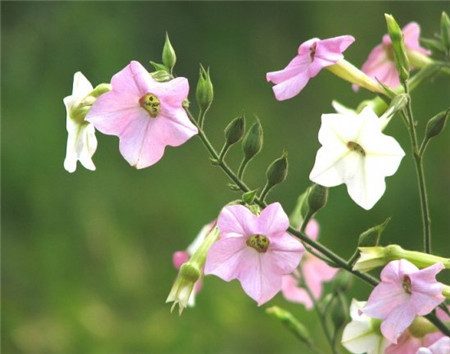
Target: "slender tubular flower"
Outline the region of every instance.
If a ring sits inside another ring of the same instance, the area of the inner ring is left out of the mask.
[[[309,177],[315,183],[328,187],[332,187],[345,183],[350,196],[358,205],[367,210],[372,208],[384,193],[386,186],[384,177],[394,175],[405,153],[395,139],[382,133],[380,121],[370,107],[365,107],[358,115],[350,113],[323,114],[321,127],[318,135],[319,141],[323,146],[317,152],[314,166]]]
[[[322,40],[316,38],[310,39],[299,46],[297,55],[283,70],[267,73],[266,76],[267,81],[277,84],[273,88],[276,99],[280,101],[292,98],[300,92],[305,87],[309,80],[317,75],[321,69],[336,63],[344,57],[342,53],[347,49],[349,45],[353,43],[355,39],[351,36],[346,35]]]
[[[339,269],[331,267],[326,263],[317,257],[307,252],[302,259],[300,266],[302,270],[303,279],[313,295],[315,299],[319,299],[322,293],[322,283],[330,280],[335,276]],[[313,302],[306,291],[306,290],[298,286],[301,275],[296,271],[292,274],[283,276],[282,281],[282,295],[289,301],[301,303],[308,309],[313,308]],[[309,221],[304,233],[314,240],[317,240],[319,232],[319,224],[315,219]]]
[[[260,305],[268,301],[281,290],[282,276],[293,272],[298,265],[304,250],[300,242],[286,232],[290,221],[279,203],[272,203],[262,210],[259,216],[255,215],[248,209],[241,205],[225,206],[218,217],[217,226],[222,236],[209,250],[205,266],[205,274],[213,274],[227,281],[238,278],[244,291]]]
[[[397,343],[398,338],[405,329],[409,327],[417,315],[426,315],[439,305],[445,299],[442,294],[443,284],[437,282],[435,278],[437,273],[441,271],[444,267],[440,262],[434,265],[420,270],[410,262],[405,260],[398,260],[388,263],[381,273],[381,283],[374,288],[363,311],[366,314],[372,317],[382,319],[381,331],[385,337],[394,343]]]
[[[385,349],[389,345],[389,341],[383,337],[380,331],[380,321],[366,315],[361,311],[367,302],[359,302],[353,299],[350,308],[350,314],[352,321],[345,326],[342,336],[342,340],[341,342],[344,347],[352,353],[383,354]]]
[[[111,81],[113,90],[101,96],[93,105],[85,119],[94,124],[95,128],[105,134],[118,136],[120,140],[119,148],[122,155],[132,166],[138,169],[144,168],[154,164],[160,160],[164,152],[166,146],[178,146],[184,143],[198,132],[196,127],[191,123],[182,105],[188,94],[189,86],[187,79],[183,78],[178,78],[165,82],[156,82],[141,64],[136,61],[132,62],[113,77]]]
[[[384,35],[381,44],[377,45],[370,53],[368,58],[363,65],[361,70],[370,77],[378,80],[388,86],[394,88],[400,84],[398,73],[396,69],[392,47],[392,43],[389,35]],[[419,45],[420,27],[416,22],[411,22],[402,29],[406,51],[412,65],[420,67],[432,62],[428,57],[432,53]],[[352,89],[357,90],[358,86],[354,85]]]
[[[85,120],[86,113],[93,101],[84,101],[93,90],[93,86],[81,72],[77,72],[74,76],[72,95],[65,97],[63,101],[65,105],[67,114],[66,121],[66,128],[68,133],[68,137],[66,151],[66,156],[64,162],[64,168],[71,173],[75,171],[78,159],[84,167],[90,170],[95,170],[95,166],[92,160],[92,157],[96,150],[97,146],[97,140],[95,136],[95,130],[94,126]]]

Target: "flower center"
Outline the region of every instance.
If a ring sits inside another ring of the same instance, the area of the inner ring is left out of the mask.
[[[411,280],[409,276],[407,275],[406,275],[403,277],[402,286],[406,293],[411,294],[412,291],[411,286]]]
[[[246,242],[247,246],[254,248],[257,252],[261,253],[265,253],[267,250],[270,244],[269,240],[266,236],[257,234],[258,235],[254,235],[249,238],[248,238]]]
[[[359,144],[352,141],[350,141],[347,143],[347,147],[351,150],[359,153],[363,156],[367,155],[366,154],[364,149]]]
[[[317,44],[317,42],[314,42],[311,46],[309,50],[310,50],[310,55],[311,61],[313,61],[315,56]]]
[[[161,108],[160,101],[154,94],[149,93],[144,96],[140,98],[139,102],[142,108],[144,108],[152,117],[156,117],[158,114]]]

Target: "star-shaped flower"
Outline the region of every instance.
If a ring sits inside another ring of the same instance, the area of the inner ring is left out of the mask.
[[[382,133],[380,120],[368,105],[358,115],[345,113],[329,114],[322,114],[322,122],[318,137],[322,146],[317,153],[314,166],[309,177],[315,183],[328,187],[332,187],[345,183],[350,196],[357,204],[365,209],[371,209],[384,193],[386,187],[384,177],[394,175],[405,153],[395,139]]]
[[[177,78],[167,82],[158,82],[154,80],[141,64],[133,60],[129,65],[114,76],[111,81],[112,90],[98,98],[85,119],[94,124],[95,128],[105,134],[118,136],[120,140],[119,148],[121,153],[130,164],[138,169],[145,168],[159,161],[163,154],[166,146],[178,146],[184,143],[199,131],[190,121],[182,105],[188,94],[189,86],[187,79],[183,78]]]
[[[367,60],[363,65],[361,70],[370,77],[378,80],[388,86],[395,87],[400,84],[397,70],[396,70],[391,40],[389,35],[384,35],[381,44],[377,45],[370,53]],[[414,55],[429,56],[431,52],[421,47],[419,43],[420,31],[420,27],[416,22],[411,22],[405,26],[402,30],[404,38],[405,47],[410,57]],[[359,86],[353,86],[356,91]]]
[[[95,166],[92,160],[92,157],[96,150],[97,146],[97,140],[95,136],[95,131],[94,126],[85,120],[86,112],[92,102],[82,102],[93,90],[93,86],[81,72],[77,72],[74,76],[72,95],[65,97],[63,101],[66,108],[66,128],[68,133],[68,137],[66,151],[66,156],[64,162],[64,168],[71,173],[75,171],[78,159],[85,168],[91,170],[95,170]]]
[[[426,315],[439,305],[445,298],[442,294],[443,285],[435,280],[437,273],[441,271],[444,267],[442,263],[437,263],[429,267],[420,270],[414,265],[408,261],[404,260],[397,260],[388,263],[382,271],[380,276],[381,282],[373,290],[363,311],[366,315],[376,318],[382,319],[381,331],[384,337],[395,343],[403,331],[407,329],[417,315]]]
[[[286,232],[290,221],[279,203],[272,203],[262,210],[259,216],[253,214],[249,209],[240,205],[226,206],[221,212],[218,218],[217,226],[221,234],[221,238],[209,250],[205,266],[205,274],[213,274],[227,281],[238,279],[246,293],[260,305],[268,301],[280,291],[282,283],[281,279],[283,275],[292,273],[299,263],[304,250],[301,242],[290,235]]]
[[[267,73],[266,78],[268,82],[272,82],[276,84],[273,88],[276,99],[280,101],[292,98],[300,92],[305,87],[309,80],[317,75],[321,69],[336,63],[344,57],[342,53],[354,42],[354,37],[347,35],[321,40],[317,38],[310,39],[299,46],[297,55],[283,70]]]

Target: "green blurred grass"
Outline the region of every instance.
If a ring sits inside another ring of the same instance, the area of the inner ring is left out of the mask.
[[[246,175],[251,186],[263,184],[265,167],[285,149],[289,152],[290,170],[288,180],[271,194],[271,199],[281,201],[287,211],[293,208],[297,196],[305,189],[318,145],[316,137],[322,113],[330,112],[332,98],[351,106],[370,96],[363,92],[354,95],[348,85],[325,71],[317,76],[296,99],[276,103],[264,73],[280,69],[292,58],[299,44],[309,38],[352,34],[358,40],[346,51],[346,58],[359,67],[385,32],[383,13],[392,13],[402,26],[412,20],[419,22],[426,37],[438,31],[441,10],[449,10],[447,2],[379,2],[1,2],[2,30],[2,226],[3,246],[2,348],[5,353],[291,353],[305,348],[242,292],[237,282],[227,284],[216,278],[207,278],[195,310],[187,309],[181,318],[171,314],[164,302],[176,273],[171,264],[171,253],[187,246],[203,224],[214,218],[223,205],[239,196],[226,188],[227,181],[220,171],[211,166],[199,141],[194,139],[178,149],[168,148],[163,160],[150,168],[138,171],[131,169],[117,151],[118,139],[98,134],[99,146],[94,158],[98,170],[94,173],[79,168],[72,176],[63,169],[66,138],[63,98],[71,92],[73,73],[80,70],[95,84],[107,81],[133,59],[146,63],[159,60],[166,30],[178,54],[177,75],[188,77],[193,88],[197,80],[198,62],[211,67],[216,97],[206,127],[219,146],[226,123],[245,111],[249,124],[256,114],[265,128],[265,147]],[[331,189],[329,206],[320,215],[322,242],[348,257],[360,232],[392,215],[392,220],[384,236],[384,243],[400,243],[415,250],[421,247],[418,201],[411,157],[406,157],[396,175],[387,179],[387,193],[369,214],[352,203],[343,186]],[[449,130],[430,145],[425,164],[433,218],[434,250],[448,256]],[[423,128],[425,120],[448,106],[449,79],[441,77],[413,94],[419,127]],[[271,303],[289,308],[306,324],[325,350],[326,346],[313,313],[306,312],[301,306],[286,304],[279,294]],[[396,136],[406,151],[410,146],[400,119],[390,125],[387,133]],[[363,300],[371,289],[356,281],[351,295]],[[231,152],[231,163],[237,165],[239,152]]]

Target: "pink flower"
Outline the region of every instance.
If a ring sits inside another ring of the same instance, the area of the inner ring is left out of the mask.
[[[427,347],[421,347],[417,352],[417,354],[446,354],[450,353],[450,337],[442,337],[431,345]]]
[[[442,293],[443,285],[436,281],[435,277],[438,272],[444,268],[443,263],[437,263],[429,267],[419,270],[415,265],[404,259],[400,260],[392,261],[385,266],[381,273],[381,283],[374,288],[363,311],[366,315],[376,318],[382,319],[381,331],[384,337],[395,343],[400,335],[413,321],[417,315],[425,315],[429,313],[445,299]]]
[[[133,60],[129,65],[114,76],[111,81],[112,91],[104,94],[95,102],[85,119],[94,124],[95,128],[105,134],[118,136],[120,140],[119,148],[122,155],[131,165],[139,169],[147,167],[159,161],[163,154],[166,146],[178,146],[182,144],[198,132],[196,127],[191,123],[182,105],[188,94],[189,86],[187,79],[183,78],[177,78],[167,82],[158,82],[154,80],[141,64]]]
[[[268,82],[272,82],[276,84],[273,88],[276,99],[280,101],[292,98],[300,92],[306,85],[310,78],[315,77],[322,68],[332,65],[343,59],[343,53],[354,40],[352,36],[346,35],[322,40],[315,38],[311,39],[303,43],[299,46],[297,55],[283,70],[267,73],[266,78]]]
[[[322,292],[322,283],[330,280],[334,277],[338,270],[338,269],[331,267],[319,258],[309,253],[306,253],[300,265],[304,279],[304,280],[314,296],[315,299],[319,299]],[[304,304],[307,309],[311,309],[313,305],[312,299],[309,296],[305,289],[298,287],[300,276],[299,272],[294,272],[294,275],[285,275],[282,279],[282,294],[287,300]],[[319,231],[319,226],[316,220],[312,219],[308,224],[305,231],[308,236],[314,240],[317,239]]]
[[[217,226],[221,234],[221,238],[213,244],[208,253],[205,266],[205,274],[213,274],[227,281],[238,278],[244,291],[260,305],[268,301],[280,291],[282,282],[282,276],[291,273],[298,265],[304,250],[300,242],[286,232],[289,225],[289,219],[279,203],[274,203],[269,205],[257,216],[244,206],[236,205],[224,207],[219,216]]]
[[[446,354],[450,352],[450,351],[425,351],[430,349],[435,348],[441,344],[445,344],[445,341],[440,343],[440,339],[445,338],[450,339],[449,337],[445,337],[441,332],[431,333],[426,335],[422,337],[417,337],[413,336],[409,330],[405,330],[398,339],[397,344],[390,344],[386,349],[385,354],[405,354],[428,353],[435,353]]]
[[[399,85],[399,79],[395,64],[392,43],[388,34],[383,36],[382,43],[376,46],[371,52],[367,60],[363,65],[361,70],[370,77],[376,79],[385,84],[391,87],[395,87]],[[419,24],[412,22],[405,26],[402,30],[404,37],[405,46],[407,51],[412,52],[419,53],[423,55],[430,55],[431,52],[421,47],[419,43],[420,29]],[[356,91],[359,87],[355,85],[352,87]]]

